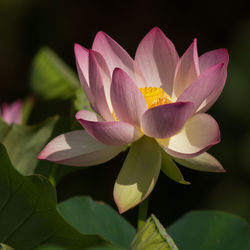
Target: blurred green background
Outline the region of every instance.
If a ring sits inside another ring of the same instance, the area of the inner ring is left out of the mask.
[[[169,224],[188,211],[195,209],[217,209],[230,212],[241,216],[250,221],[250,65],[250,9],[242,3],[230,1],[203,2],[199,1],[189,1],[176,3],[172,1],[85,1],[53,0],[0,0],[0,7],[0,103],[6,101],[10,102],[18,98],[24,98],[32,94],[29,83],[29,76],[32,60],[37,51],[43,46],[48,46],[58,54],[76,72],[73,49],[73,44],[77,42],[90,49],[95,34],[102,29],[118,42],[133,56],[140,40],[153,26],[159,26],[174,43],[180,56],[196,36],[198,40],[199,54],[218,48],[228,48],[230,59],[227,82],[221,97],[209,111],[219,123],[221,131],[222,142],[209,151],[222,163],[227,172],[223,174],[205,173],[194,171],[181,167],[184,177],[193,184],[186,186],[175,183],[161,174],[156,186],[150,197],[149,213],[154,213],[165,226]],[[95,200],[103,200],[115,207],[112,196],[113,184],[127,153],[124,152],[108,163],[69,174],[61,180],[57,187],[59,201],[75,195],[83,194],[92,196]],[[70,108],[67,101],[50,102],[37,99],[36,105],[30,119],[30,123],[40,122],[47,117],[59,113],[66,118]],[[132,223],[136,223],[137,207],[124,214]]]

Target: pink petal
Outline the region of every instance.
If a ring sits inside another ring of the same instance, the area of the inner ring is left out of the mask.
[[[197,114],[188,119],[184,127],[180,132],[168,139],[160,140],[159,138],[157,141],[166,152],[171,155],[178,158],[191,158],[201,154],[202,153],[207,150],[212,146],[220,142],[220,133],[218,125],[216,121],[210,115],[202,113],[204,114]]]
[[[152,86],[159,87],[163,88],[169,95],[172,95],[174,77],[176,65],[179,57],[175,48],[173,44],[158,27],[155,27],[146,35],[140,43],[138,47],[136,52],[135,61],[142,71],[145,78],[148,86]]]
[[[98,32],[95,38],[92,46],[94,50],[100,53],[104,57],[109,69],[110,73],[112,74],[114,69],[116,68],[120,68],[123,70],[134,80],[138,87],[144,87],[145,85],[144,83],[145,81],[137,65],[136,65],[134,61],[124,49],[110,37],[106,34],[103,32]]]
[[[78,130],[72,132],[66,133],[58,136],[48,143],[38,156],[38,159],[50,161],[60,163],[65,165],[78,166],[91,166],[100,164],[105,162],[111,159],[121,152],[122,147],[108,146],[97,141],[89,135],[86,131],[82,130]]]
[[[197,41],[195,38],[193,42],[190,46],[180,59],[177,64],[176,69],[174,83],[174,95],[178,98],[180,94],[184,91],[184,89],[188,87],[190,83],[194,81],[199,74],[200,73],[199,68],[199,62],[197,50]]]
[[[203,102],[198,109],[198,112],[202,113],[207,111],[216,101],[220,95],[224,87],[226,81],[227,75],[227,65],[224,65],[223,67],[219,81],[217,81],[217,85],[212,92]]]
[[[101,142],[108,145],[125,145],[134,141],[135,141],[141,137],[143,135],[134,126],[128,123],[123,122],[111,121],[110,122],[104,121],[100,121],[97,116],[91,112],[85,110],[81,110],[83,111],[80,111],[76,114],[76,118],[80,123],[87,131],[90,135],[91,135],[96,139]]]
[[[195,105],[194,111],[198,109],[201,104],[220,84],[223,81],[224,77],[224,65],[223,63],[214,66],[208,69],[199,75],[182,93],[177,100],[177,101],[182,102],[186,102],[191,101],[196,104]]]
[[[21,124],[22,116],[22,101],[20,100],[18,100],[9,105],[6,103],[5,102],[2,106],[2,116],[4,121],[9,124],[15,123],[17,124]]]
[[[113,116],[112,115],[106,99],[106,97],[103,82],[103,78],[100,72],[100,68],[97,61],[95,54],[92,50],[89,50],[89,80],[91,92],[93,96],[93,102],[95,109],[104,119],[109,120],[113,120]]]
[[[147,105],[145,100],[143,96],[140,91],[132,80],[125,72],[120,69],[116,68],[113,73],[111,89],[111,98],[114,111],[118,119],[122,121],[130,123],[135,126],[140,126],[140,119],[142,115],[147,109]]]
[[[209,68],[218,64],[223,63],[226,65],[228,64],[229,60],[229,58],[228,53],[226,49],[219,49],[211,51],[205,53],[199,57],[200,73],[201,71],[201,73]]]
[[[186,121],[193,112],[194,104],[190,102],[177,102],[175,103],[167,104],[155,107],[148,110],[143,114],[141,121],[141,127],[144,133],[149,136],[157,138],[167,138],[177,133],[184,125]]]
[[[94,105],[93,102],[93,98],[89,85],[89,53],[87,49],[78,44],[75,44],[74,49],[75,53],[76,63],[78,73],[82,86],[83,90],[91,104]]]

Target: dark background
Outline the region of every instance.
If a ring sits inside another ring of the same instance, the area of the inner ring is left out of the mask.
[[[209,111],[219,123],[221,130],[222,142],[209,151],[220,160],[227,172],[223,174],[204,173],[181,168],[186,180],[190,181],[192,185],[186,186],[175,183],[162,174],[159,179],[150,199],[150,213],[154,213],[166,226],[188,211],[195,209],[218,209],[236,214],[250,220],[250,96],[250,10],[239,1],[208,1],[177,1],[98,1],[40,0],[0,0],[0,102],[7,101],[11,102],[17,98],[25,98],[30,94],[29,81],[29,74],[32,58],[42,45],[49,46],[75,70],[73,44],[77,42],[90,49],[95,34],[102,29],[119,43],[133,56],[139,42],[153,26],[159,26],[174,43],[180,56],[185,51],[196,36],[198,40],[199,54],[218,48],[228,48],[230,59],[228,79],[222,95],[215,105]],[[103,166],[99,166],[71,174],[60,182],[58,186],[58,199],[62,200],[73,195],[84,194],[89,195],[98,200],[104,200],[113,206],[112,191],[115,179],[126,153],[124,153]],[[124,214],[132,223],[136,223],[137,207]]]

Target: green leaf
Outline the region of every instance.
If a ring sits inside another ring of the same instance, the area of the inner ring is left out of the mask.
[[[121,247],[128,248],[136,232],[134,228],[121,216],[113,209],[109,206],[105,204],[96,202],[88,197],[75,197],[70,199],[59,204],[58,207],[59,210],[66,220],[72,225],[79,231],[84,234],[97,234],[102,235],[112,243],[116,245]]]
[[[45,47],[44,46],[37,54],[34,59],[31,70],[31,76],[30,81],[31,87],[34,92],[40,96],[45,99],[66,99],[70,98],[75,94],[75,90],[80,87],[80,85],[75,73],[50,49]]]
[[[167,229],[179,247],[183,250],[192,250],[196,249],[209,250],[239,250],[246,250],[250,249],[250,226],[242,219],[236,216],[222,212],[216,211],[198,211],[194,212],[191,212],[187,214],[172,225]]]
[[[21,125],[13,124],[12,125],[8,133],[2,142],[5,146],[7,150],[10,157],[11,161],[17,170],[21,173],[27,175],[33,173],[38,163],[37,157],[42,148],[49,139],[50,138],[58,120],[58,117],[53,117],[38,125],[32,126]]]
[[[169,236],[157,218],[153,215],[151,215],[137,233],[131,245],[130,249],[133,250],[150,250],[154,249],[169,250],[178,250],[178,249],[171,237]]]
[[[179,183],[184,184],[190,184],[189,182],[185,181],[179,169],[175,163],[167,153],[164,152],[166,151],[161,150],[162,156],[162,162],[161,169],[163,173],[173,180]]]
[[[10,128],[10,127],[0,116],[0,142],[7,136],[5,135],[9,133],[8,132]]]
[[[78,250],[98,245],[109,245],[108,241],[100,236],[94,235],[84,235],[77,231],[74,227],[67,223],[56,209],[56,193],[54,188],[45,177],[37,175],[27,176],[23,176],[16,171],[11,164],[6,150],[2,144],[0,144],[0,226],[0,242],[19,250],[27,250],[42,245],[52,244],[65,247],[67,249]]]

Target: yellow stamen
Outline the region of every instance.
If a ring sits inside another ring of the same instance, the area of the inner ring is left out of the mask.
[[[146,101],[148,109],[150,109],[150,108],[165,104],[168,104],[173,102],[172,98],[161,88],[157,87],[142,87],[144,88],[139,88],[139,89]],[[119,120],[114,112],[112,114],[114,118],[115,122]]]
[[[168,104],[173,102],[170,96],[166,93],[165,93],[163,89],[158,87],[142,87],[144,88],[139,88],[146,101],[148,109],[153,107],[165,104]]]

